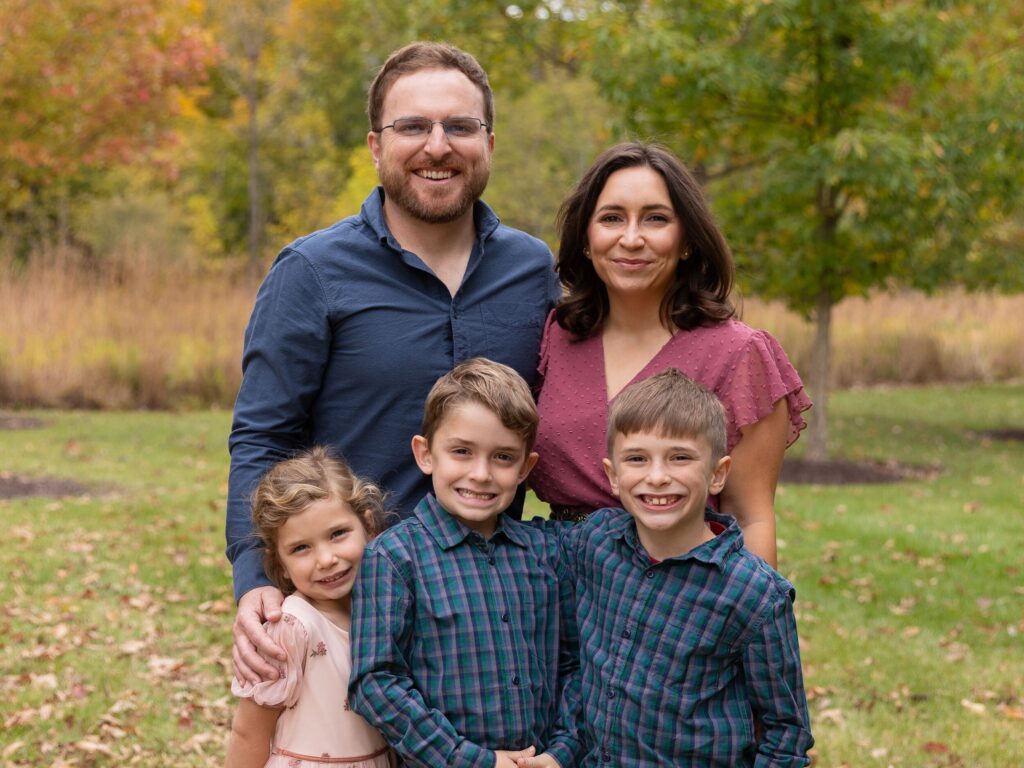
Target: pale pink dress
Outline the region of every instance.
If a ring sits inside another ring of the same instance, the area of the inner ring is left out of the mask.
[[[540,499],[553,505],[594,509],[607,506],[619,506],[619,499],[613,495],[600,461],[605,457],[608,404],[603,345],[600,333],[579,342],[555,322],[553,311],[548,319],[542,343],[539,367],[541,386],[538,402],[540,419],[536,447],[540,459],[527,480]],[[631,382],[641,381],[673,366],[714,392],[724,404],[727,418],[727,450],[731,451],[741,439],[741,428],[755,423],[771,413],[778,400],[787,400],[790,425],[786,445],[793,443],[806,424],[802,415],[811,405],[799,376],[779,343],[767,332],[751,328],[736,319],[711,326],[676,332]]]
[[[243,686],[234,680],[232,690],[235,695],[252,698],[255,703],[270,707],[284,707],[276,726],[271,757],[266,764],[267,768],[323,768],[328,765],[361,768],[389,768],[392,764],[389,750],[382,736],[348,705],[348,684],[351,668],[350,634],[337,626],[299,595],[294,593],[285,599],[281,621],[265,625],[274,641],[285,650],[288,658],[283,667],[284,676],[278,680]]]

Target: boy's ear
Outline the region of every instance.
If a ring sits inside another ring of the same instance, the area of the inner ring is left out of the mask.
[[[711,481],[709,485],[709,495],[719,494],[722,490],[726,482],[727,476],[731,468],[731,457],[727,455],[721,458],[717,463],[712,473]]]
[[[526,458],[519,476],[518,480],[520,483],[524,481],[539,459],[539,454],[536,452],[531,452]]]
[[[617,475],[613,464],[609,458],[602,458],[602,465],[611,487],[612,492],[615,496],[619,496],[617,481]]]
[[[427,475],[432,475],[432,459],[429,444],[426,438],[421,435],[417,435],[413,437],[411,442],[412,452],[417,465],[422,472]]]

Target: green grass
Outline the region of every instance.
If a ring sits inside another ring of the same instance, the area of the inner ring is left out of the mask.
[[[858,460],[891,460],[933,470],[927,479],[882,486],[783,486],[778,497],[781,570],[794,581],[818,766],[1019,766],[1024,744],[1024,444],[984,438],[982,431],[1024,425],[1024,385],[842,391],[833,398],[834,454]],[[0,432],[0,466],[5,473],[69,477],[89,485],[89,494],[74,498],[0,501],[7,543],[0,551],[0,717],[3,727],[0,766],[220,765],[233,701],[229,696],[230,572],[221,552],[229,414],[38,412],[47,425],[41,430]]]

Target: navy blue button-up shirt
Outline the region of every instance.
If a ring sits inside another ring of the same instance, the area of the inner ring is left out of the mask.
[[[269,584],[262,567],[262,550],[252,535],[249,498],[259,479],[274,463],[316,443],[334,446],[358,474],[371,478],[389,491],[389,507],[405,518],[431,487],[411,458],[410,440],[419,430],[425,398],[435,380],[467,357],[482,356],[510,365],[531,384],[535,378],[539,344],[546,314],[560,293],[551,254],[544,242],[503,225],[482,201],[475,204],[474,217],[477,236],[460,287],[454,296],[417,255],[402,249],[385,226],[382,191],[379,187],[367,198],[360,213],[294,242],[281,252],[261,286],[245,336],[242,379],[230,439],[231,460],[226,531],[228,557],[233,563],[236,600],[252,588]]]
[[[500,515],[495,533],[488,541],[450,516],[430,494],[416,508],[414,516],[384,532],[368,545],[353,592],[351,705],[384,735],[408,766],[493,767],[495,749],[516,750],[532,745],[551,754],[566,768],[577,763],[579,744],[575,701],[561,701],[563,696],[578,696],[578,649],[570,580],[560,567],[558,539],[552,532]]]
[[[784,578],[743,547],[742,535],[733,518],[708,512],[707,518],[725,525],[725,531],[686,554],[655,563],[640,544],[631,515],[620,509],[604,509],[596,512],[566,535],[565,565],[576,577],[577,617],[581,648],[581,702],[587,752],[583,766],[663,766],[789,768],[809,765],[807,753],[812,744],[792,603],[794,590]],[[763,737],[755,743],[754,719],[763,722]]]

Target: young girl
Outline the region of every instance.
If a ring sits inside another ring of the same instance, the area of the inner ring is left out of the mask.
[[[264,564],[268,577],[286,594],[281,621],[268,625],[268,633],[287,654],[279,679],[252,685],[233,682],[232,691],[241,698],[234,718],[227,753],[228,768],[323,768],[328,765],[352,768],[389,768],[392,756],[380,734],[348,706],[347,693],[351,664],[350,649],[351,591],[367,540],[379,531],[383,497],[376,487],[359,479],[342,460],[332,457],[324,448],[315,448],[274,466],[261,481],[252,499],[255,528],[264,545]]]

